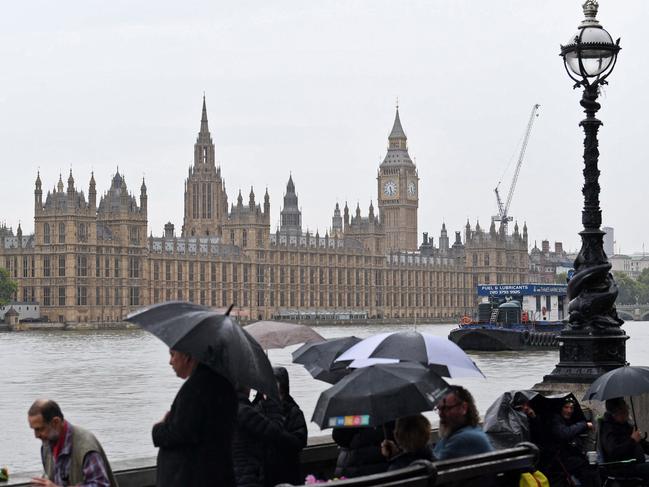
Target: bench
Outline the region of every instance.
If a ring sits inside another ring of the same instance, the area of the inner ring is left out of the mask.
[[[479,485],[518,486],[519,478],[521,473],[534,471],[539,458],[539,449],[532,443],[522,443],[513,448],[476,455],[436,462],[419,461],[406,468],[389,472],[338,481],[334,485],[338,487],[367,487],[371,486],[384,487],[420,487],[464,485]],[[295,487],[290,484],[281,484],[277,487]]]
[[[367,487],[371,486],[392,487],[426,487],[444,485],[483,485],[467,482],[478,477],[497,477],[497,485],[517,485],[520,473],[534,470],[538,459],[538,448],[530,443],[523,443],[514,448],[456,459],[434,462],[420,461],[410,466],[400,470],[339,481],[332,485],[339,487]],[[115,462],[113,466],[115,475],[121,487],[153,487],[155,483],[155,459],[141,459],[125,462]],[[337,446],[323,437],[320,443],[314,440],[301,454],[305,473],[316,473],[323,472],[325,476],[331,476],[337,455]],[[10,475],[10,482],[0,482],[0,487],[27,487],[31,476],[38,476],[41,472]],[[289,487],[289,483],[282,486]]]

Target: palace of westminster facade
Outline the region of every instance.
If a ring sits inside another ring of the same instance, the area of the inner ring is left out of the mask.
[[[525,282],[528,274],[527,227],[508,235],[502,226],[483,230],[466,222],[464,237],[457,231],[451,244],[444,224],[436,244],[424,232],[422,245],[417,246],[417,213],[419,202],[419,182],[416,165],[411,160],[397,109],[385,159],[378,168],[376,212],[371,203],[366,217],[336,203],[331,228],[323,235],[302,232],[302,219],[292,175],[288,181],[278,230],[271,232],[269,193],[258,203],[252,189],[245,203],[241,193],[229,207],[220,167],[216,166],[204,99],[200,130],[194,148],[194,161],[185,184],[184,219],[179,237],[171,223],[166,224],[162,237],[147,236],[147,188],[142,180],[139,197],[129,193],[124,175],[116,172],[107,191],[97,200],[96,182],[91,175],[86,199],[70,172],[66,188],[61,177],[56,187],[43,196],[42,182],[38,174],[34,194],[34,235],[23,235],[20,224],[16,233],[5,227],[0,227],[0,266],[6,267],[18,285],[16,300],[40,304],[42,316],[51,321],[72,322],[118,321],[135,308],[162,301],[183,300],[220,308],[234,304],[240,315],[252,319],[352,316],[423,319],[451,319],[472,313],[477,301],[476,284]]]

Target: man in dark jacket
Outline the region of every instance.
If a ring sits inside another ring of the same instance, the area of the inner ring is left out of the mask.
[[[636,463],[615,468],[615,471],[630,477],[640,477],[645,481],[649,481],[649,463],[645,463],[645,452],[643,448],[643,442],[640,432],[629,423],[629,409],[623,398],[615,398],[606,401],[606,412],[601,423],[600,438],[600,447],[604,463],[635,459]]]
[[[265,487],[272,487],[280,483],[302,484],[304,480],[300,465],[300,452],[307,446],[308,432],[307,427],[303,413],[290,394],[290,383],[287,369],[283,367],[274,367],[273,371],[278,384],[280,400],[280,412],[283,417],[283,427],[284,433],[280,436],[279,441],[272,444],[266,449],[265,460]],[[267,401],[260,401],[260,408],[265,412]]]
[[[574,416],[575,404],[572,398],[568,398],[563,405],[559,414],[555,414],[551,419],[548,443],[545,448],[549,449],[550,463],[548,467],[548,472],[552,478],[563,479],[570,476],[576,477],[583,487],[598,487],[600,483],[597,471],[591,467],[576,441],[579,435],[593,429],[592,423],[583,420],[575,421]]]
[[[231,450],[231,443],[237,408],[236,395],[234,388],[226,379],[188,355],[174,350],[170,350],[170,364],[179,378],[187,379],[178,392],[169,412],[165,415],[164,419],[153,426],[152,434],[154,446],[159,447],[157,463],[157,487],[163,487],[218,487],[235,487]]]

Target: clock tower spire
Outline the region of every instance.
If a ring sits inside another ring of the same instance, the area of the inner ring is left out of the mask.
[[[387,153],[379,168],[379,173],[377,178],[378,186],[378,203],[380,219],[384,226],[386,237],[386,250],[417,250],[417,217],[419,193],[418,188],[418,175],[416,167],[409,155],[407,145],[407,138],[401,123],[398,104],[397,106],[394,123],[388,138],[388,148]]]

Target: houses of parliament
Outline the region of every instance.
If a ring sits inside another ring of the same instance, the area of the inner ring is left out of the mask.
[[[184,219],[179,233],[172,223],[167,223],[161,236],[149,235],[147,188],[143,179],[137,195],[129,190],[126,175],[116,172],[107,190],[98,198],[94,174],[88,181],[87,199],[71,171],[65,184],[61,176],[55,187],[44,194],[40,173],[36,178],[34,190],[34,234],[23,235],[20,224],[16,232],[6,227],[0,228],[0,266],[6,267],[18,285],[16,300],[39,303],[42,316],[50,321],[74,323],[119,321],[133,309],[161,301],[182,300],[219,308],[234,305],[240,316],[251,319],[292,318],[371,318],[452,319],[472,312],[477,302],[476,284],[525,282],[528,273],[527,228],[515,226],[512,235],[494,225],[484,230],[467,222],[463,232],[459,231],[450,239],[444,223],[435,242],[426,232],[418,246],[419,177],[410,155],[397,108],[385,158],[378,168],[376,209],[371,203],[366,212],[335,204],[330,229],[323,234],[304,232],[293,176],[289,176],[281,210],[279,228],[270,230],[270,194],[258,197],[252,189],[245,199],[241,192],[229,203],[208,125],[206,104],[203,98],[200,128],[194,147],[193,164],[184,183]]]

